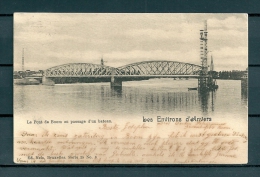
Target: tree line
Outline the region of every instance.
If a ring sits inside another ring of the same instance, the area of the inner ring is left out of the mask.
[[[236,80],[240,80],[242,77],[247,71],[242,71],[234,70],[232,71],[218,71],[220,72],[214,71],[209,71],[209,74],[212,74],[213,78],[216,79],[221,79]]]

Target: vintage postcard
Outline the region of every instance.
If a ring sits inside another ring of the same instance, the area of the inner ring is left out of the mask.
[[[247,89],[248,45],[248,14],[106,14],[40,13],[14,13],[14,159],[14,163],[29,164],[240,164],[248,163],[248,104]]]

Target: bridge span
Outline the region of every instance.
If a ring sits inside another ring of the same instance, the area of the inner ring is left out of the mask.
[[[112,87],[122,86],[122,81],[145,80],[155,78],[200,78],[201,66],[193,64],[175,61],[146,61],[134,63],[115,68],[116,67],[112,67],[100,64],[82,63],[70,63],[62,65],[52,67],[44,71],[43,84],[48,85],[60,84],[71,83],[80,83],[103,82],[110,82]]]

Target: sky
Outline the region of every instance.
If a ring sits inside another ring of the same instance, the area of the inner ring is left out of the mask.
[[[216,71],[229,70],[245,70],[248,65],[248,18],[247,14],[178,14],[174,13],[156,14],[107,14],[87,13],[83,14],[62,13],[14,13],[14,70],[22,70],[22,52],[24,48],[25,70],[44,70],[54,66],[70,63],[87,63],[100,64],[101,56],[105,60],[105,65],[117,67],[132,63],[143,61],[162,60],[176,61],[200,65],[200,30],[204,28],[204,21],[207,20],[208,30],[208,65],[212,54],[214,61],[214,68]]]

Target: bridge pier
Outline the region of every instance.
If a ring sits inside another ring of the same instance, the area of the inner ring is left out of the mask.
[[[207,89],[208,81],[206,77],[200,77],[202,78],[198,78],[198,90],[201,91],[206,91]]]
[[[55,82],[49,78],[48,78],[44,76],[43,75],[42,82],[43,85],[54,86],[55,84]]]
[[[122,80],[118,79],[120,78],[115,78],[113,75],[111,78],[110,86],[113,87],[118,87],[122,88]]]
[[[201,77],[199,78],[198,79],[198,87],[199,91],[203,91],[214,90],[218,88],[218,84],[217,86],[215,80],[214,81],[212,77]]]

